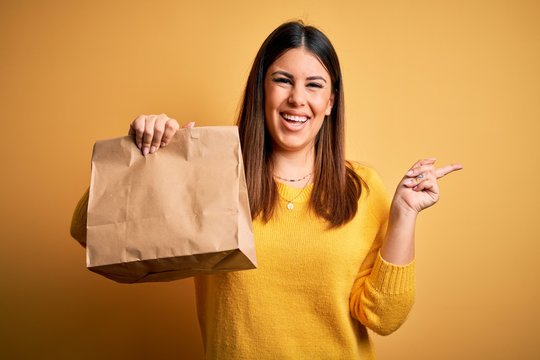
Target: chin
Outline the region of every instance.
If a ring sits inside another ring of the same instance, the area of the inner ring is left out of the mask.
[[[314,147],[314,141],[304,140],[298,139],[294,139],[287,140],[283,139],[280,141],[274,142],[274,150],[278,150],[286,152],[300,152]]]

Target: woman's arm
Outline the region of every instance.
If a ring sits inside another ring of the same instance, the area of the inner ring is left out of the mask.
[[[416,219],[419,212],[435,204],[439,198],[439,188],[436,180],[452,172],[464,168],[459,164],[454,164],[439,168],[434,167],[436,159],[431,158],[418,161],[403,178],[397,188],[391,206],[387,234],[381,249],[381,254],[384,259],[389,262],[398,265],[404,265],[410,263],[414,258],[414,238]]]
[[[414,232],[418,212],[434,204],[438,199],[438,190],[436,179],[448,173],[462,168],[461,165],[452,165],[439,169],[433,167],[435,159],[427,159],[416,163],[400,183],[390,206],[383,196],[377,195],[385,191],[381,180],[375,177],[370,182],[370,196],[375,196],[369,205],[373,214],[379,219],[379,231],[360,269],[351,291],[350,302],[350,310],[352,315],[368,328],[381,335],[388,335],[400,327],[405,320],[414,302],[415,292]]]

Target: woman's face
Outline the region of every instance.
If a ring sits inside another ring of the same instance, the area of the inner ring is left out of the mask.
[[[316,136],[322,125],[326,114],[330,115],[334,99],[331,83],[330,75],[315,55],[303,48],[290,49],[272,63],[266,74],[264,83],[265,97],[265,121],[272,138],[275,151],[295,152],[313,149]]]

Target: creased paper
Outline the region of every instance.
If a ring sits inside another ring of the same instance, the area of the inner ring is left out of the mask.
[[[197,127],[178,131],[170,144],[145,158],[130,137],[125,137],[99,141],[94,145],[87,223],[87,266],[91,270],[116,281],[124,283],[155,281],[168,281],[201,274],[210,274],[219,272],[252,269],[256,267],[255,248],[241,152],[237,128],[232,126],[222,127]]]

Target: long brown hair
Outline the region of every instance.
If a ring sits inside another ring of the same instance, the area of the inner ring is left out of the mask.
[[[268,69],[272,63],[289,49],[305,47],[319,59],[330,75],[334,97],[334,102],[330,116],[326,117],[315,141],[315,159],[313,175],[314,186],[309,205],[314,212],[329,223],[329,227],[339,227],[352,219],[357,211],[358,202],[362,189],[361,180],[345,159],[344,148],[344,109],[343,86],[339,61],[335,50],[327,37],[315,27],[304,25],[302,21],[286,22],[273,31],[263,43],[256,56],[248,78],[237,122],[239,129],[252,217],[260,216],[264,222],[270,221],[279,200],[277,186],[273,177],[272,152],[272,141],[265,125],[265,110],[264,80]]]

